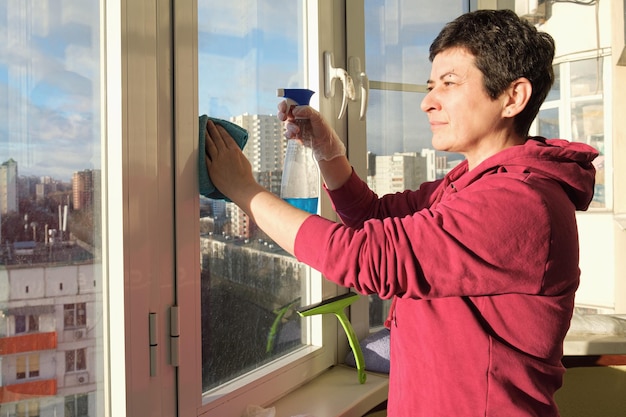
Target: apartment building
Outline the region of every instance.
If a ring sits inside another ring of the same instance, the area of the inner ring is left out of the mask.
[[[94,263],[91,253],[79,246],[68,242],[61,242],[54,244],[39,243],[28,247],[17,245],[9,258],[6,252],[0,272],[1,309],[0,316],[0,415],[7,416],[73,417],[95,415],[96,405],[96,383],[102,380],[102,374],[96,360],[96,338],[101,330],[102,314],[97,302],[101,295],[101,265]]]

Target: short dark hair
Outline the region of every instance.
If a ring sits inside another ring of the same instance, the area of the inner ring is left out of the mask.
[[[540,32],[527,21],[519,17],[512,10],[479,10],[464,14],[445,25],[431,45],[429,58],[431,63],[437,54],[450,48],[459,47],[465,49],[474,56],[477,68],[483,73],[485,89],[492,99],[496,99],[516,80],[522,77],[527,78],[532,86],[532,94],[526,107],[514,120],[515,133],[526,136],[534,119],[554,82],[554,74],[552,64],[554,57],[555,46],[553,38],[545,32]]]

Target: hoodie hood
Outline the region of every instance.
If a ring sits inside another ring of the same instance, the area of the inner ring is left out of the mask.
[[[500,170],[538,174],[551,179],[559,183],[567,194],[577,210],[586,210],[593,199],[596,171],[592,161],[599,155],[597,150],[587,144],[559,139],[546,139],[542,137],[530,137],[524,145],[510,147],[485,160],[471,171],[467,171],[467,162],[465,161],[450,172],[448,178],[450,182],[454,181],[457,188],[461,188],[468,185],[482,176]]]

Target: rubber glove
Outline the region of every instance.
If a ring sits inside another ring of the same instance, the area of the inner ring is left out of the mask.
[[[282,121],[286,122],[286,128],[285,137],[289,139],[300,139],[306,146],[311,147],[313,155],[316,161],[324,160],[329,161],[340,156],[346,155],[346,148],[336,133],[328,124],[321,115],[321,114],[311,107],[306,105],[300,106],[291,106],[284,100],[278,104],[278,118]]]

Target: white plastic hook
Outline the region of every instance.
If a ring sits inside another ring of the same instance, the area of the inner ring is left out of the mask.
[[[326,51],[324,52],[325,72],[325,87],[324,92],[326,97],[333,97],[335,93],[334,86],[334,80],[338,79],[341,81],[343,89],[343,95],[341,107],[338,117],[340,119],[344,116],[347,108],[348,100],[354,100],[356,95],[354,84],[352,79],[346,70],[342,68],[334,67],[333,60],[333,56],[332,52]]]

